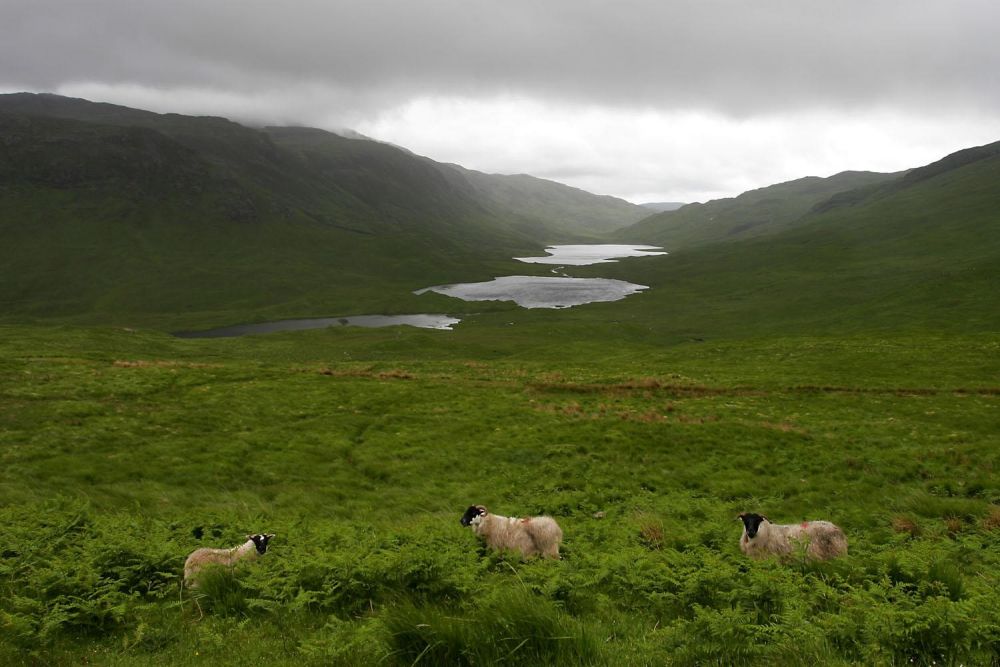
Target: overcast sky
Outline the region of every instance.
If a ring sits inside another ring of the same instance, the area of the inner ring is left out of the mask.
[[[957,149],[1000,140],[1000,2],[994,0],[359,0],[1,0],[0,5],[0,91],[45,91],[161,111],[221,115],[247,122],[303,124],[331,129],[350,128],[436,159],[495,173],[528,173],[636,201],[702,201],[806,175],[826,176],[847,169],[892,171],[927,163]]]

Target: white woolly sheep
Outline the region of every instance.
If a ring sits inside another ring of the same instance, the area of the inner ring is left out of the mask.
[[[528,517],[524,518],[508,517],[489,513],[486,507],[479,505],[474,505],[469,507],[461,519],[461,525],[469,527],[492,548],[500,550],[504,549],[518,551],[525,559],[537,555],[549,558],[559,559],[559,548],[563,535],[562,531],[554,519],[548,516]]]
[[[817,560],[826,560],[845,555],[848,547],[845,535],[839,527],[829,521],[808,521],[797,524],[775,524],[762,515],[751,513],[741,513],[736,519],[743,521],[744,529],[740,541],[740,548],[743,553],[754,559],[762,559],[773,555],[784,556],[790,555],[800,545],[804,548],[807,556]]]
[[[232,568],[238,562],[246,560],[255,560],[266,553],[269,541],[276,535],[273,534],[256,534],[247,536],[247,542],[229,549],[207,548],[200,548],[191,553],[185,561],[184,570],[184,585],[190,588],[196,588],[198,584],[197,576],[203,568],[216,565]]]

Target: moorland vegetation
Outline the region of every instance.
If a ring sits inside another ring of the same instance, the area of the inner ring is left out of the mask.
[[[552,311],[411,295],[410,289],[497,272],[545,271],[508,258],[520,246],[561,239],[472,192],[453,198],[449,177],[425,204],[381,208],[404,178],[364,199],[388,152],[314,177],[321,187],[271,171],[271,159],[292,160],[277,130],[265,138],[220,124],[215,136],[21,112],[0,115],[8,136],[27,137],[16,151],[3,143],[3,324],[0,326],[0,661],[12,664],[995,664],[1000,660],[1000,157],[993,146],[776,209],[785,212],[747,236],[701,223],[704,237],[677,238],[668,255],[572,269],[573,275],[617,277],[651,287],[622,301]],[[348,327],[231,339],[178,340],[167,331],[280,317],[345,315],[388,309],[464,313],[455,332]],[[844,528],[851,550],[832,561],[749,559],[739,551],[740,512],[760,512],[780,523],[827,518]],[[523,560],[490,550],[458,522],[470,503],[507,515],[551,514],[565,532],[560,560]],[[276,533],[265,556],[249,567],[211,573],[196,591],[181,591],[184,558],[196,548],[239,545],[248,533]],[[135,168],[114,174],[122,150],[167,171],[137,180]],[[53,182],[52,175],[93,173],[74,160],[97,160],[111,171],[95,181]],[[232,192],[251,192],[255,219],[226,218]],[[223,129],[244,138],[245,156],[222,157]],[[27,150],[49,135],[81,152]],[[325,222],[304,220],[315,196],[332,212]],[[155,123],[201,127],[199,119],[158,118]],[[691,221],[690,206],[655,217]],[[631,238],[625,225],[606,238]]]

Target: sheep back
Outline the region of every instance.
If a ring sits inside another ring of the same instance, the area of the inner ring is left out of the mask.
[[[184,582],[186,586],[197,587],[197,576],[203,568],[210,566],[216,566],[233,567],[237,562],[255,560],[266,553],[268,543],[275,534],[255,534],[249,535],[246,542],[230,549],[224,549],[203,547],[192,552],[185,561],[184,570]]]
[[[814,521],[792,526],[796,531],[796,535],[789,538],[807,542],[806,554],[818,560],[825,560],[846,555],[848,548],[846,537],[841,529],[833,523],[826,521]]]
[[[537,551],[544,557],[559,559],[559,548],[562,540],[563,534],[561,529],[554,519],[548,516],[540,516],[524,520],[525,531],[531,536]]]
[[[846,537],[839,527],[828,521],[810,521],[797,524],[774,524],[765,519],[760,524],[757,533],[753,538],[749,538],[745,528],[740,541],[740,550],[751,558],[760,559],[772,556],[788,556],[803,545],[808,557],[818,560],[826,560],[845,555],[848,549]]]
[[[193,587],[197,587],[197,576],[202,569],[212,565],[227,566],[231,564],[231,554],[229,549],[206,548],[206,547],[197,549],[189,555],[184,564],[184,581],[186,586]]]
[[[488,513],[474,528],[475,533],[483,538],[487,544],[494,549],[518,551],[525,558],[539,555],[550,558],[558,558],[562,532],[555,520],[547,516],[525,518],[505,517]]]

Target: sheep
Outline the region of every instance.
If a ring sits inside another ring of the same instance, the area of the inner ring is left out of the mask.
[[[186,560],[184,566],[184,585],[189,588],[196,588],[198,584],[197,576],[203,568],[216,565],[232,568],[240,561],[247,560],[255,560],[266,553],[269,541],[276,535],[273,534],[255,534],[247,536],[247,542],[229,549],[205,548],[200,548],[191,553]]]
[[[563,535],[562,531],[554,519],[548,516],[528,517],[524,518],[508,517],[489,513],[486,507],[479,505],[471,505],[460,520],[462,526],[469,527],[492,548],[500,550],[506,549],[518,551],[525,559],[539,554],[543,557],[559,559],[559,548]]]
[[[763,515],[751,513],[740,513],[737,518],[743,522],[744,528],[740,541],[740,548],[743,553],[754,559],[761,559],[772,555],[789,556],[799,544],[804,545],[806,556],[818,560],[827,560],[847,554],[847,540],[842,530],[833,523],[826,521],[808,521],[797,524],[774,524]]]

